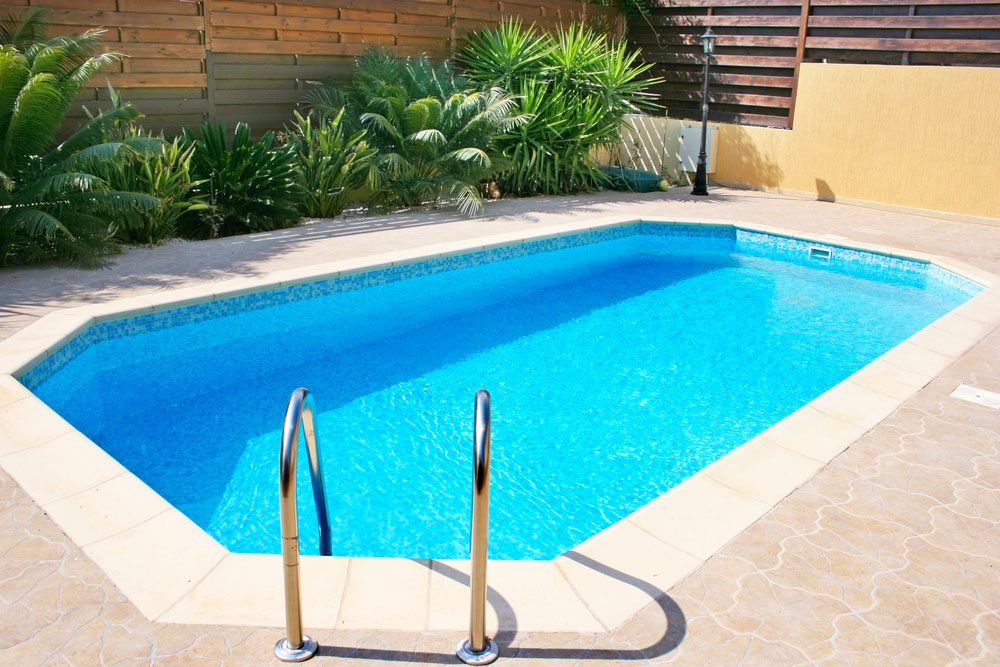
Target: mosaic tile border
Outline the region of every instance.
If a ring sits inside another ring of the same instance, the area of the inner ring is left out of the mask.
[[[863,250],[842,245],[818,242],[737,228],[735,250],[740,253],[836,269],[852,269],[866,278],[881,279],[902,275],[907,275],[922,278],[926,285],[952,296],[969,298],[980,292],[984,287],[969,279],[942,268],[930,262],[869,250]],[[829,259],[825,261],[812,259],[810,254],[814,249],[829,253]]]
[[[814,265],[809,259],[810,250],[817,248],[830,252],[830,260],[824,265],[832,269],[863,268],[865,277],[877,279],[901,273],[915,275],[950,288],[958,295],[968,298],[983,289],[971,281],[927,262],[843,246],[818,243],[777,234],[755,231],[728,224],[694,224],[648,221],[634,221],[605,228],[498,246],[481,250],[372,270],[285,287],[265,288],[261,291],[119,319],[110,319],[96,323],[61,347],[19,378],[26,387],[33,390],[92,345],[109,340],[286,304],[494,262],[640,235],[654,235],[664,237],[733,239],[735,252]]]

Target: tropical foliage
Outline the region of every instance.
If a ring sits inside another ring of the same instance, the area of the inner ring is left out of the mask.
[[[96,55],[101,31],[95,29],[73,37],[44,38],[44,12],[31,12],[21,20],[9,19],[0,26],[0,169],[0,265],[19,264],[55,259],[84,264],[97,264],[102,254],[114,248],[108,223],[141,210],[155,208],[159,202],[151,195],[117,190],[100,174],[102,166],[155,149],[157,143],[141,136],[107,142],[108,132],[118,125],[135,119],[140,114],[132,106],[117,104],[108,112],[92,117],[63,143],[56,145],[55,136],[78,93],[93,76],[120,57],[112,52]]]
[[[205,205],[183,214],[177,222],[180,235],[191,238],[210,238],[277,229],[292,225],[302,217],[297,207],[306,195],[298,182],[294,152],[291,145],[276,145],[274,132],[267,132],[258,140],[253,139],[248,124],[238,122],[231,140],[231,147],[227,145],[227,130],[223,121],[215,124],[207,122],[202,125],[200,139],[187,127],[184,131],[185,148],[193,146],[190,168],[195,182],[191,191]]]
[[[496,149],[495,139],[502,134],[515,131],[527,118],[517,112],[516,100],[498,87],[471,88],[464,79],[456,75],[449,62],[435,68],[426,57],[401,59],[380,50],[370,50],[359,58],[353,82],[343,89],[324,83],[308,99],[317,110],[328,112],[342,104],[351,124],[365,129],[370,143],[379,150],[375,160],[377,171],[371,201],[378,207],[387,209],[419,205],[424,203],[453,204],[465,215],[479,215],[484,208],[479,185],[504,170],[509,164]]]
[[[593,189],[607,182],[595,161],[595,149],[616,145],[625,115],[650,106],[646,87],[658,80],[641,79],[647,68],[625,46],[608,40],[602,31],[575,24],[554,33],[541,32],[513,20],[471,36],[459,59],[462,72],[448,62],[437,66],[426,57],[404,59],[374,48],[359,57],[350,82],[318,84],[307,96],[308,115],[299,114],[280,136],[268,131],[257,139],[243,122],[230,135],[223,123],[205,123],[198,133],[186,127],[180,137],[168,140],[145,131],[137,124],[141,114],[109,86],[111,109],[92,116],[61,144],[55,139],[79,93],[100,72],[124,55],[99,51],[100,29],[69,37],[46,38],[47,11],[31,7],[20,17],[0,21],[0,265],[56,260],[94,265],[121,243],[155,244],[172,237],[209,238],[292,226],[302,216],[338,216],[350,202],[365,202],[379,210],[425,205],[454,206],[469,216],[483,213],[483,191],[513,195],[554,194]]]
[[[525,27],[518,19],[509,19],[496,27],[471,35],[459,59],[471,81],[483,86],[501,86],[520,99],[521,111],[530,119],[499,138],[498,145],[514,169],[500,176],[499,183],[505,193],[517,195],[554,194],[593,189],[605,183],[605,177],[599,169],[594,156],[597,148],[609,148],[618,142],[625,115],[652,106],[647,88],[660,80],[640,78],[650,66],[638,62],[638,53],[608,39],[606,35],[579,24],[573,24],[552,34]]]
[[[365,142],[365,133],[362,129],[347,136],[342,109],[332,115],[316,113],[305,116],[295,112],[296,121],[289,130],[288,141],[295,157],[295,165],[298,181],[305,193],[299,209],[308,217],[331,217],[340,214],[349,201],[357,200],[364,189],[372,190],[377,180],[373,157],[378,153]]]
[[[10,15],[0,21],[0,45],[9,45],[20,51],[24,51],[32,46],[44,41],[47,36],[47,28],[50,18],[51,11],[47,8],[39,7],[26,8],[20,17]]]
[[[177,235],[177,220],[185,213],[207,209],[204,195],[192,192],[201,183],[191,176],[191,159],[196,147],[192,144],[184,144],[179,137],[167,142],[160,135],[156,149],[105,165],[103,171],[108,182],[117,189],[148,193],[157,198],[159,203],[155,208],[138,210],[111,223],[110,230],[123,243],[155,245]],[[135,125],[129,125],[119,133],[125,138],[153,137]]]

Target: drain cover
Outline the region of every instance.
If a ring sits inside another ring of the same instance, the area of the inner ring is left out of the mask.
[[[951,394],[951,396],[969,402],[995,409],[1000,409],[1000,394],[988,391],[968,385],[962,384],[957,387]]]

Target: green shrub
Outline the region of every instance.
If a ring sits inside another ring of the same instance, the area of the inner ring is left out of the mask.
[[[54,138],[76,96],[96,73],[119,58],[117,53],[95,55],[102,31],[90,30],[81,35],[43,40],[44,13],[28,13],[22,23],[10,18],[0,29],[0,162],[0,265],[34,263],[56,259],[86,265],[98,265],[103,254],[115,250],[108,224],[139,210],[156,208],[158,201],[149,195],[117,190],[99,175],[103,166],[155,149],[156,143],[142,137],[106,142],[108,132],[117,125],[135,119],[140,113],[129,105],[116,104],[111,111],[93,117],[58,147]]]
[[[189,238],[209,238],[271,230],[291,226],[301,218],[298,206],[305,194],[297,180],[294,153],[289,145],[276,145],[274,132],[267,132],[258,140],[254,140],[246,123],[237,124],[232,140],[232,147],[227,147],[227,131],[224,123],[213,124],[207,121],[201,128],[201,137],[197,139],[190,128],[184,129],[184,146],[193,148],[190,164],[191,173],[195,181],[190,192],[205,206],[183,213],[177,221],[178,233]]]
[[[521,111],[530,119],[498,139],[498,146],[514,168],[500,176],[499,185],[505,193],[517,195],[557,194],[594,189],[607,181],[594,159],[595,149],[612,147],[618,142],[625,114],[638,112],[652,105],[645,89],[660,80],[639,78],[650,68],[648,64],[637,64],[638,53],[610,41],[604,34],[577,24],[551,34],[524,27],[519,20],[507,20],[497,27],[471,35],[459,59],[471,81],[484,86],[501,86],[520,99]]]
[[[364,141],[365,131],[358,131],[346,137],[342,110],[333,115],[310,114],[306,116],[295,113],[296,121],[289,130],[288,141],[294,152],[298,182],[305,192],[305,197],[299,207],[303,214],[310,217],[331,217],[340,214],[348,202],[356,200],[359,192],[364,188],[370,189],[375,185],[374,155],[378,152]]]
[[[160,144],[156,150],[113,163],[105,168],[107,181],[118,189],[142,192],[155,196],[159,201],[159,205],[153,209],[137,211],[113,223],[110,229],[117,239],[125,243],[154,245],[176,235],[176,224],[179,217],[185,213],[207,209],[203,195],[196,195],[191,191],[201,183],[192,179],[190,164],[195,145],[185,144],[178,137],[167,143],[161,136],[158,140]],[[123,133],[127,137],[150,137],[141,130],[132,126]]]
[[[436,68],[426,57],[401,59],[380,50],[370,50],[359,58],[354,78],[350,85],[339,90],[326,83],[310,95],[309,100],[316,109],[328,112],[343,102],[348,122],[366,129],[369,142],[378,150],[375,160],[377,171],[371,201],[378,208],[388,209],[432,203],[438,205],[454,203],[465,215],[480,215],[484,207],[479,185],[509,166],[495,148],[496,137],[514,130],[527,119],[516,113],[516,100],[498,88],[471,89],[463,78],[457,76],[449,62]]]

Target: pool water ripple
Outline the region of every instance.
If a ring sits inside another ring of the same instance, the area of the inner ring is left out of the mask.
[[[920,270],[882,271],[875,281],[870,266],[823,266],[774,258],[756,248],[741,248],[734,238],[638,234],[117,338],[91,346],[40,385],[35,393],[232,551],[278,552],[277,495],[279,429],[288,395],[298,385],[311,388],[318,406],[335,555],[467,558],[470,502],[472,401],[476,388],[487,388],[493,397],[493,461],[490,556],[509,559],[550,559],[615,522],[781,419],[948,311],[967,298],[951,289],[937,289]],[[299,498],[304,552],[315,553],[318,545],[305,465],[301,465]]]

